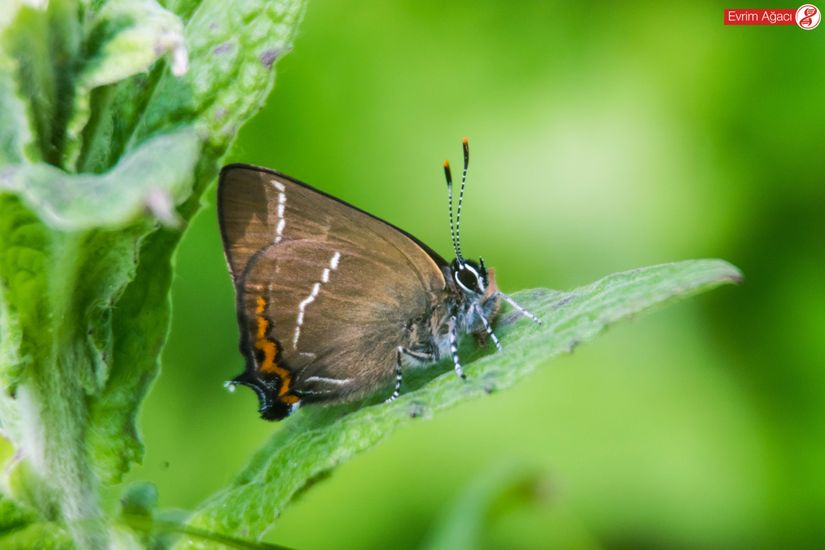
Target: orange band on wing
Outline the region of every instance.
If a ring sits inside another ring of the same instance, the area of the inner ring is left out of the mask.
[[[267,334],[270,327],[270,320],[264,316],[267,303],[263,296],[259,296],[256,301],[256,333],[255,348],[263,353],[263,359],[259,366],[260,371],[264,373],[277,375],[282,381],[278,394],[278,399],[287,404],[293,404],[300,399],[294,395],[285,395],[289,392],[292,381],[291,373],[286,369],[280,366],[276,361],[279,350],[276,342],[267,338]]]

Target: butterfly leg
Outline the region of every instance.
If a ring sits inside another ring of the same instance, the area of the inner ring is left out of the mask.
[[[534,322],[538,324],[542,324],[542,320],[521,306],[514,300],[509,296],[499,291],[496,294],[505,300],[509,304],[517,311],[522,315],[530,319]]]
[[[401,348],[402,353],[419,361],[425,363],[430,363],[435,361],[435,357],[434,354],[427,352],[421,352],[412,350],[405,348]]]
[[[402,360],[403,354],[422,362],[433,362],[435,358],[432,353],[414,351],[400,346],[397,348],[396,369],[396,381],[394,390],[391,396],[385,400],[385,404],[391,402],[398,398],[400,394],[400,389],[402,381]]]
[[[460,363],[457,346],[457,323],[456,316],[454,315],[450,317],[449,326],[449,336],[450,350],[454,365],[455,372],[461,379],[465,380],[466,378]]]
[[[402,380],[402,354],[404,351],[403,347],[399,346],[397,349],[396,358],[396,380],[394,390],[389,398],[385,399],[385,403],[389,403],[393,401],[399,397]]]
[[[489,322],[485,316],[481,307],[476,303],[474,307],[476,312],[481,320],[484,327],[488,335],[491,339],[495,345],[498,351],[502,351],[502,347],[498,338],[493,332],[492,328]]]

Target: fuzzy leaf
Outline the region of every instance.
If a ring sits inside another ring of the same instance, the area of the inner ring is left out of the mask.
[[[295,30],[303,14],[303,2],[298,0],[252,1],[230,3],[220,0],[204,0],[194,12],[185,29],[185,40],[191,60],[188,72],[179,79],[168,73],[163,74],[155,89],[153,99],[145,111],[133,139],[141,139],[173,124],[182,119],[197,119],[200,127],[209,138],[208,145],[222,151],[237,132],[239,125],[260,108],[273,85],[273,64],[290,49]]]
[[[13,1],[0,17],[0,141],[0,423],[0,429],[25,457],[14,470],[15,497],[37,509],[41,519],[4,536],[0,547],[58,547],[74,541],[78,547],[106,547],[110,537],[102,521],[98,482],[115,482],[143,452],[135,421],[144,394],[158,371],[158,358],[168,331],[172,255],[183,232],[159,226],[147,212],[164,222],[187,222],[199,210],[202,193],[215,178],[219,162],[241,125],[261,107],[274,81],[272,66],[280,52],[287,52],[303,11],[303,0],[250,0],[239,4],[216,0],[176,2],[187,24],[152,0],[51,0],[43,2]],[[183,42],[194,42],[192,70],[186,76]],[[171,64],[155,61],[171,49]],[[233,39],[237,49],[224,46]]]
[[[0,546],[6,550],[29,550],[35,548],[42,550],[72,550],[76,548],[70,536],[58,524],[41,522],[30,524],[22,528],[5,533],[0,533]]]
[[[16,316],[11,313],[10,306],[7,302],[2,287],[0,287],[0,434],[9,441],[18,442],[22,439],[20,434],[19,423],[20,418],[18,409],[9,391],[18,382],[22,364],[19,352],[21,345],[22,334]]]
[[[71,540],[63,529],[58,525],[46,522],[33,510],[21,505],[4,495],[0,494],[0,547],[7,549],[52,548],[72,548]]]
[[[177,241],[178,234],[165,230],[149,235],[143,249],[135,277],[126,288],[118,303],[112,319],[112,369],[99,398],[91,405],[89,444],[98,475],[109,482],[116,482],[131,464],[142,459],[143,447],[136,424],[139,408],[151,382],[158,374],[160,353],[167,336],[170,313],[169,292],[172,274],[170,257],[171,243]],[[153,315],[146,315],[149,310]]]
[[[185,28],[185,40],[190,53],[190,69],[184,76],[177,77],[168,72],[158,75],[156,84],[150,79],[137,92],[148,101],[130,142],[173,129],[182,120],[196,120],[199,135],[205,135],[191,196],[177,210],[182,219],[187,220],[199,209],[201,194],[217,173],[217,162],[234,138],[237,128],[260,108],[274,82],[273,58],[265,57],[266,65],[261,60],[262,54],[277,48],[287,52],[304,9],[302,0],[254,1],[238,4],[215,0],[205,0],[197,7]],[[101,396],[91,406],[89,440],[99,476],[110,482],[118,480],[132,462],[140,460],[143,448],[136,426],[136,418],[140,402],[159,369],[158,357],[167,336],[169,321],[169,290],[172,278],[171,256],[181,236],[180,232],[162,230],[151,235],[142,242],[135,278],[125,290],[112,314],[113,367]],[[119,120],[120,108],[126,109],[130,92],[123,87],[105,116]],[[107,140],[101,138],[90,150],[88,159],[106,159]],[[230,53],[220,47],[229,41],[236,45]],[[131,118],[127,113],[121,120],[128,128]],[[107,135],[106,124],[100,124],[102,135]]]
[[[185,73],[187,68],[186,51],[183,47],[183,23],[178,17],[152,0],[111,0],[96,14],[92,32],[105,37],[98,46],[97,50],[87,63],[81,76],[83,86],[90,88],[113,83],[147,70],[161,56],[170,51],[173,57],[172,72],[177,75]]]
[[[68,139],[65,154],[67,165],[73,165],[81,151],[82,132],[88,121],[91,113],[91,93],[93,89],[121,81],[139,73],[146,72],[155,61],[169,52],[172,59],[172,71],[176,76],[185,73],[188,65],[187,55],[183,39],[183,23],[176,15],[164,9],[153,0],[110,0],[95,15],[89,26],[85,47],[90,52],[77,78],[73,113],[67,128]]]
[[[653,266],[610,275],[590,285],[568,292],[540,289],[518,292],[514,298],[544,320],[539,327],[511,312],[504,315],[496,327],[505,350],[500,354],[475,349],[476,360],[464,363],[468,381],[459,380],[446,362],[434,366],[443,373],[431,380],[409,376],[411,388],[393,403],[371,406],[347,405],[331,407],[310,407],[300,410],[275,434],[231,485],[206,502],[193,516],[189,525],[215,532],[247,537],[259,537],[275,520],[293,496],[313,480],[382,440],[398,428],[474,397],[509,387],[532,372],[536,367],[594,337],[611,324],[660,305],[728,283],[741,281],[741,275],[735,267],[721,260],[697,260]],[[201,547],[197,540],[181,540],[180,547]]]
[[[172,213],[172,204],[188,197],[194,168],[199,152],[199,140],[191,129],[183,129],[173,133],[161,135],[148,141],[127,156],[110,171],[104,175],[86,174],[71,175],[47,164],[25,165],[8,168],[0,177],[0,190],[12,191],[22,196],[32,210],[36,212],[52,227],[63,231],[124,226],[147,209],[153,209],[159,218],[168,220]]]
[[[188,71],[180,78],[158,66],[150,74],[137,76],[92,95],[92,102],[97,112],[94,123],[84,131],[83,149],[77,166],[85,171],[99,171],[111,165],[121,150],[184,120],[195,120],[202,135],[208,136],[207,149],[210,162],[221,156],[243,122],[260,109],[274,84],[274,65],[279,58],[291,50],[293,37],[303,15],[305,2],[301,0],[226,2],[221,0],[181,0],[167,5],[182,17],[189,17],[184,30],[184,37],[189,59]]]
[[[0,338],[0,383],[4,392],[9,393],[14,389],[25,366],[31,364],[39,346],[43,344],[40,337],[31,342],[23,337],[25,333],[47,335],[51,324],[48,313],[39,301],[31,298],[47,293],[48,280],[47,276],[52,235],[39,219],[26,208],[16,196],[0,194]],[[10,419],[4,414],[0,419],[6,430]]]
[[[9,164],[14,164],[24,162],[26,150],[32,138],[31,129],[25,103],[19,95],[18,85],[15,78],[16,70],[16,63],[0,50],[0,167]]]
[[[32,523],[39,519],[36,513],[32,510],[22,507],[4,495],[0,494],[0,538],[3,535]]]
[[[76,68],[82,47],[82,38],[80,8],[76,0],[51,0],[47,2],[13,2],[9,11],[13,14],[6,25],[0,28],[0,47],[15,63],[18,92],[25,98],[38,146],[31,152],[32,157],[56,166],[63,166],[63,150],[66,144],[66,124],[71,114],[75,93]]]

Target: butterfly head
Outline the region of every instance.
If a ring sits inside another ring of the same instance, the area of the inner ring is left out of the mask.
[[[457,258],[451,263],[451,274],[456,287],[466,294],[473,295],[483,295],[486,293],[490,283],[489,273],[484,264],[484,260],[480,258],[478,262],[464,259],[460,260]]]
[[[448,203],[451,238],[455,254],[455,258],[451,265],[451,271],[452,283],[466,295],[479,297],[492,295],[496,291],[493,273],[492,269],[487,269],[482,258],[477,262],[466,259],[461,255],[460,228],[461,210],[469,163],[469,151],[468,138],[464,137],[463,142],[463,152],[464,162],[455,221],[453,219],[453,202],[452,179],[449,161],[444,161],[444,169],[448,190]]]

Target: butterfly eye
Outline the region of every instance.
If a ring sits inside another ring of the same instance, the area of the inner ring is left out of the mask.
[[[454,276],[456,283],[466,291],[478,293],[482,292],[478,274],[472,267],[465,265],[465,267],[461,268],[454,272]]]

